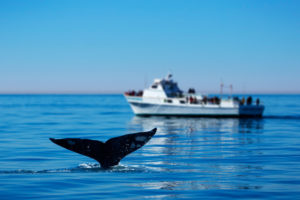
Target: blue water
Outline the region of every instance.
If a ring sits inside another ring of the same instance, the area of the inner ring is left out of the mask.
[[[144,199],[221,199],[300,199],[300,95],[258,95],[266,107],[263,119],[177,118],[151,117],[143,118],[134,116],[122,95],[0,95],[0,199]],[[150,142],[142,148],[126,157],[121,161],[120,165],[107,170],[101,169],[97,162],[91,159],[62,148],[50,142],[48,138],[81,137],[105,141],[110,138],[128,133],[151,130],[154,126],[158,128],[158,132]]]

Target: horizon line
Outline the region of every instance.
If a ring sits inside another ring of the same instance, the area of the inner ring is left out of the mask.
[[[0,90],[0,95],[122,95],[125,93],[123,92],[110,91],[96,92],[70,92],[45,92],[39,91],[41,92],[33,92],[35,91],[29,92],[1,92]],[[300,95],[300,91],[292,91],[294,92],[288,91],[278,91],[280,92],[269,91],[263,92],[259,91],[253,92],[254,91],[244,92],[235,92],[231,94],[230,93],[226,93],[220,94],[220,92],[212,91],[210,92],[201,92],[198,94],[207,95],[222,95],[226,96],[235,95],[280,95]]]

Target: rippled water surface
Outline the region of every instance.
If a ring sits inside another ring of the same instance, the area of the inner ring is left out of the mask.
[[[0,95],[0,199],[121,199],[140,199],[144,198],[155,199],[198,199],[202,198],[219,199],[300,199],[300,95],[258,95],[266,107],[263,119],[205,118],[192,118],[138,117],[134,116],[122,95]],[[73,137],[94,139],[104,141],[110,138],[124,134],[150,130],[154,127],[158,127],[158,132],[148,144],[124,158],[119,165],[109,169],[101,169],[97,162],[89,158],[64,149],[50,142],[49,137],[58,138]]]

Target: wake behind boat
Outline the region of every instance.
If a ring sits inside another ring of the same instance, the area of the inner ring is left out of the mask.
[[[258,98],[254,104],[251,96],[247,100],[236,97],[232,98],[210,97],[202,95],[196,94],[194,89],[189,89],[188,93],[184,93],[172,79],[172,75],[170,73],[166,78],[160,79],[155,79],[153,84],[149,87],[139,92],[131,91],[124,94],[133,111],[136,115],[151,116],[151,115],[174,116],[194,116],[217,117],[262,117],[264,106],[260,104],[259,100]]]

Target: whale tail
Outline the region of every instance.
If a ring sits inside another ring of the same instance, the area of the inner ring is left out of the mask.
[[[150,130],[152,131],[135,133],[112,138],[108,140],[104,143],[100,141],[85,139],[70,138],[60,139],[49,138],[52,142],[67,149],[75,152],[89,157],[99,162],[103,168],[108,168],[112,166],[117,165],[124,157],[140,148],[148,142],[156,132],[156,128]]]

